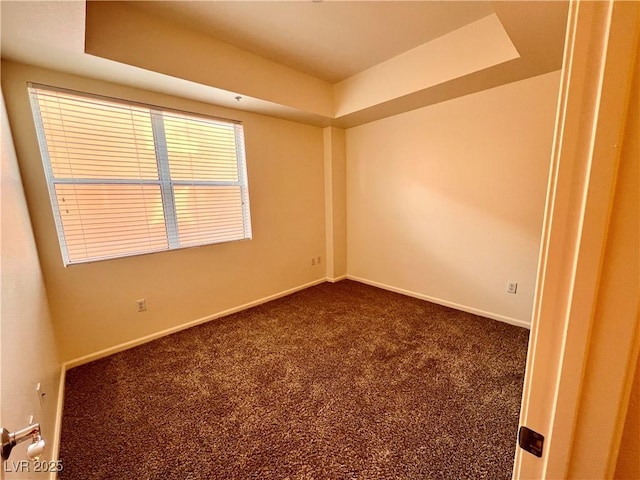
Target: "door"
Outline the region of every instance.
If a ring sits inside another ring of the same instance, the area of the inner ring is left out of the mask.
[[[634,132],[625,132],[625,120],[628,109],[637,115],[638,105],[630,105],[630,95],[640,27],[639,2],[578,2],[570,4],[564,63],[537,284],[520,422],[545,436],[541,459],[517,449],[513,478],[612,478],[631,379],[630,369],[638,355],[638,270],[626,266],[639,263],[637,237],[637,204],[621,202],[621,188],[638,190],[638,177],[625,184],[616,181],[622,151],[624,162],[637,161],[637,153],[624,150]],[[621,234],[611,219],[626,216],[633,225]],[[628,262],[616,268],[614,254],[623,256]],[[618,306],[615,316],[607,306]]]

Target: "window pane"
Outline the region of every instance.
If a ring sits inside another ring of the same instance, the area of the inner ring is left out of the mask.
[[[174,190],[179,236],[181,246],[220,242],[240,239],[244,238],[244,231],[242,209],[241,188],[237,186],[175,186]]]
[[[63,259],[68,264],[241,239],[251,237],[249,204],[242,127],[239,123],[177,112],[167,112],[160,108],[32,85],[28,88]]]
[[[160,187],[156,185],[73,185],[57,184],[55,188],[66,245],[70,262],[111,257],[162,250],[167,248],[167,241]]]
[[[177,116],[165,113],[163,116],[170,170],[172,179],[181,180],[233,181],[238,182],[238,168],[237,163],[234,125],[193,117]]]
[[[54,178],[128,179],[133,178],[158,179],[153,133],[149,111],[139,107],[100,101],[52,92],[38,91],[38,101]]]

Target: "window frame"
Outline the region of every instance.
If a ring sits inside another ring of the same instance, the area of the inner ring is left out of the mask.
[[[247,166],[244,137],[244,128],[241,121],[102,95],[32,82],[27,82],[29,99],[54,218],[57,235],[64,266],[102,261],[174,250],[246,240],[252,239]],[[69,95],[89,101],[104,102],[149,110],[158,178],[153,179],[145,178],[91,178],[55,177],[38,97],[38,90]],[[64,226],[56,191],[56,185],[150,185],[159,187],[166,234],[166,248],[152,249],[99,256],[86,257],[79,260],[70,260]],[[165,130],[164,114],[183,119],[189,119],[222,124],[233,127],[237,180],[171,179],[170,161]],[[242,237],[220,240],[211,239],[197,242],[180,242],[176,202],[175,187],[239,187],[241,203],[239,214],[242,219]]]

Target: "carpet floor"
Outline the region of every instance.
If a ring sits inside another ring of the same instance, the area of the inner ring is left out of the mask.
[[[203,324],[67,371],[60,454],[64,468],[59,477],[64,480],[115,479],[319,479],[510,479],[512,469],[528,339],[528,330],[418,300],[347,280],[334,284],[325,283],[251,309]]]

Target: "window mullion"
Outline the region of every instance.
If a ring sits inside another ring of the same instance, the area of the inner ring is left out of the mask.
[[[164,126],[163,115],[161,111],[151,110],[151,120],[153,132],[158,170],[165,221],[167,236],[170,249],[179,248],[179,237],[175,204],[169,164],[167,145]]]

